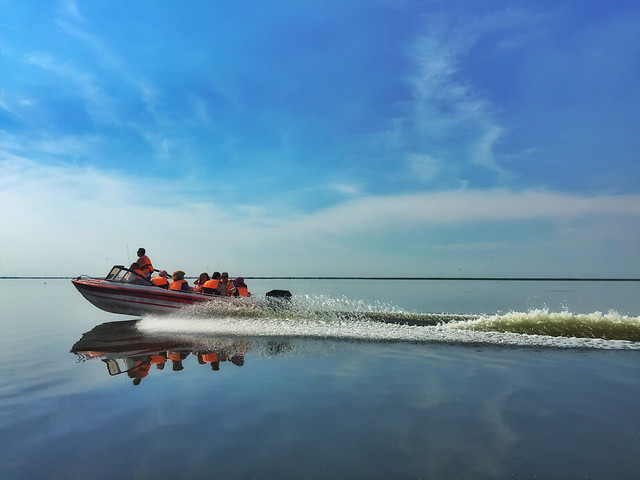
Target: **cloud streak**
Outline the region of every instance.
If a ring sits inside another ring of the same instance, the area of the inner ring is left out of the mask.
[[[553,220],[597,216],[619,215],[640,218],[640,195],[598,196],[591,197],[555,192],[546,192],[530,190],[517,192],[500,189],[488,190],[460,190],[404,195],[372,196],[341,204],[310,217],[313,224],[318,223],[327,227],[341,230],[358,228],[368,229],[370,225],[405,225],[409,226],[443,224],[452,224],[483,221],[523,221],[535,219]]]
[[[408,118],[405,124],[416,130],[414,134],[430,140],[422,147],[424,156],[445,155],[448,162],[473,162],[501,176],[506,173],[496,160],[493,151],[494,146],[502,136],[505,130],[495,120],[494,108],[488,98],[483,98],[465,78],[461,68],[462,60],[472,47],[475,40],[463,35],[454,33],[445,27],[432,25],[427,28],[427,32],[418,38],[409,50],[408,55],[413,63],[413,73],[407,78],[414,98],[412,118]],[[469,146],[468,150],[448,147],[452,138],[461,136],[466,137],[466,142]]]

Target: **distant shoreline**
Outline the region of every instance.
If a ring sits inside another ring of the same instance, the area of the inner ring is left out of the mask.
[[[412,281],[567,281],[596,282],[600,281],[615,282],[639,282],[640,278],[610,278],[556,277],[365,277],[347,276],[343,277],[333,276],[247,276],[243,277],[248,280],[372,280],[395,281],[409,280]],[[77,278],[77,276],[0,276],[0,280],[71,280]],[[198,277],[184,277],[191,279],[195,279]]]

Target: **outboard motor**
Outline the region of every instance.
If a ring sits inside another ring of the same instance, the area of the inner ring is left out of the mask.
[[[287,290],[282,290],[276,289],[270,291],[266,293],[266,297],[268,297],[274,299],[290,300],[292,296],[291,292]]]
[[[265,295],[265,307],[269,308],[274,312],[279,312],[283,310],[290,308],[290,304],[292,295],[290,291],[286,290],[281,290],[277,289],[269,291]]]

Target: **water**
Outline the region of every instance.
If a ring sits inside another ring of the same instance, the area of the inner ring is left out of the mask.
[[[291,308],[266,314],[248,308],[225,312],[194,308],[170,317],[145,317],[141,320],[102,312],[85,301],[66,280],[5,280],[0,282],[0,301],[3,307],[1,343],[3,374],[0,378],[0,478],[198,478],[214,476],[229,478],[612,478],[636,478],[640,467],[640,283],[631,282],[386,281],[254,280],[249,284],[257,295],[282,286],[295,294]],[[173,352],[174,361],[153,354]]]

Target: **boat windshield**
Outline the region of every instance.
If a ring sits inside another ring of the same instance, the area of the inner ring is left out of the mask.
[[[154,285],[150,281],[144,278],[138,274],[128,269],[123,266],[114,266],[109,273],[104,279],[114,282],[129,283],[133,284],[150,285]]]

